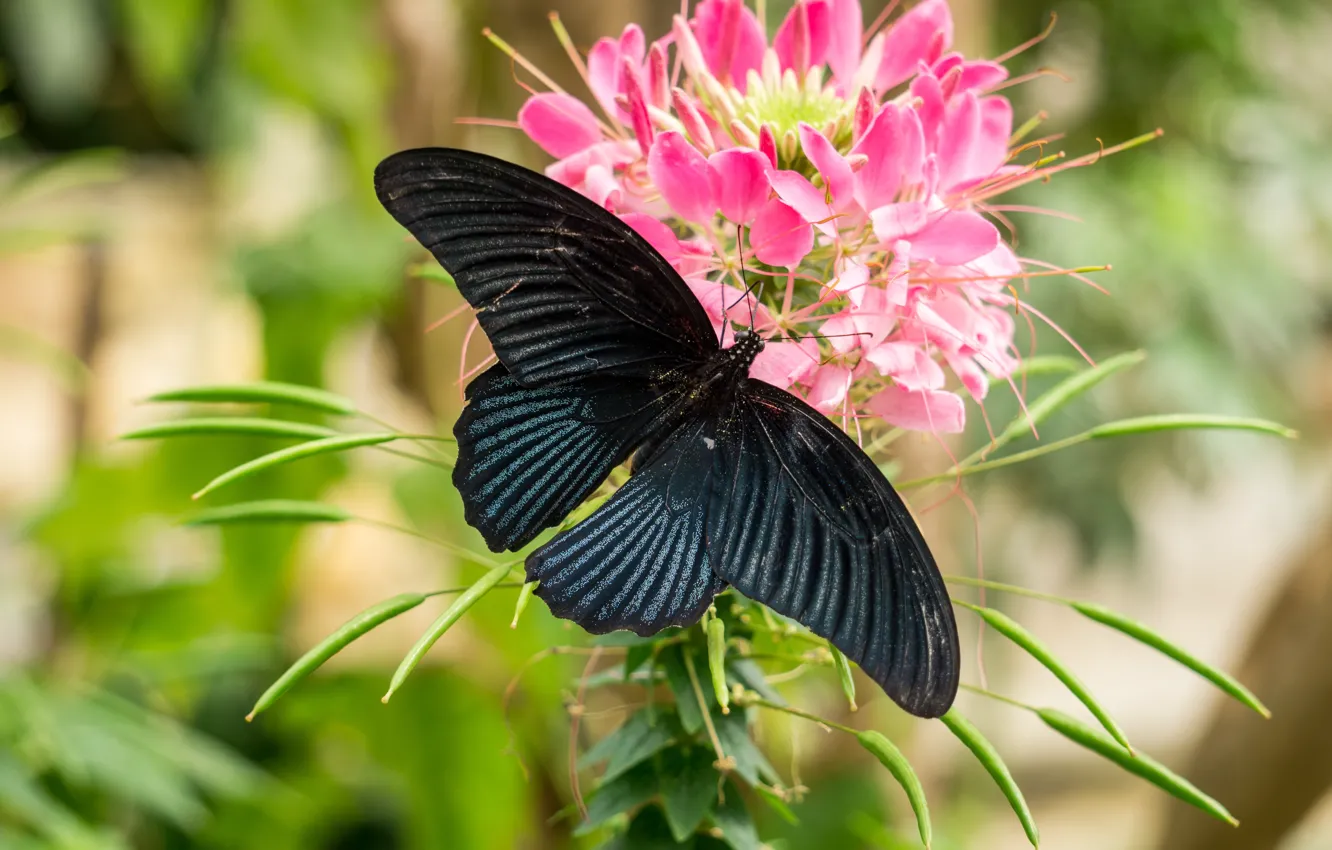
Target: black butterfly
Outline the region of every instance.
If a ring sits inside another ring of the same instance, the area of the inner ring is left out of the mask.
[[[467,386],[467,405],[455,428],[459,454],[454,476],[469,521],[494,551],[518,549],[564,519],[631,456],[632,476],[601,508],[527,557],[527,576],[553,612],[597,634],[624,628],[643,635],[694,622],[728,584],[827,638],[861,666],[903,709],[920,716],[939,716],[951,706],[959,683],[959,643],[949,597],[932,555],[899,496],[860,448],[831,422],[794,395],[747,376],[765,342],[746,329],[724,350],[700,304],[671,265],[618,217],[552,179],[493,157],[454,149],[420,149],[390,155],[375,171],[375,187],[381,203],[448,270],[473,308],[500,361]]]

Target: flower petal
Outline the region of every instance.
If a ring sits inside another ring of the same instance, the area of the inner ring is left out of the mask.
[[[885,32],[882,64],[878,68],[874,87],[881,92],[892,88],[912,77],[921,61],[931,65],[952,43],[953,23],[947,0],[925,0],[896,20]]]
[[[693,277],[686,279],[686,284],[700,303],[720,338],[722,328],[729,322],[737,322],[745,325],[749,324],[750,313],[753,309],[756,324],[770,322],[772,318],[770,311],[751,294],[732,285],[704,278]]]
[[[641,67],[646,54],[645,36],[638,24],[630,24],[625,27],[619,39],[601,38],[589,52],[587,61],[589,86],[597,100],[608,114],[628,121],[629,114],[616,105],[616,97],[622,93],[623,63],[626,59],[632,61],[635,67]]]
[[[620,218],[648,242],[664,258],[673,264],[681,255],[681,242],[668,225],[649,215],[635,212],[620,215]]]
[[[748,71],[759,69],[767,44],[765,36],[756,16],[741,0],[704,0],[697,6],[692,23],[694,33],[710,70],[722,83],[731,85],[743,94],[746,88]]]
[[[708,178],[707,161],[678,131],[668,131],[656,137],[648,157],[648,171],[650,179],[660,190],[667,203],[678,216],[691,222],[704,223],[711,221],[716,209],[716,203],[711,193]]]
[[[723,216],[736,223],[747,224],[752,221],[767,200],[771,190],[768,174],[772,169],[769,160],[759,151],[749,148],[735,147],[713,154],[708,160],[708,176],[711,193],[717,201]]]
[[[898,240],[905,240],[914,243],[914,237],[928,226],[929,220],[925,203],[914,201],[884,205],[871,212],[871,219],[876,236],[883,242],[894,242]]]
[[[812,377],[810,391],[806,400],[811,406],[823,413],[831,413],[841,408],[848,394],[853,377],[851,369],[841,365],[826,364],[819,367]]]
[[[914,343],[893,341],[879,344],[865,354],[865,359],[875,367],[881,375],[893,378],[896,383],[908,390],[939,389],[945,384],[945,376],[941,366],[920,346]]]
[[[993,251],[1000,242],[1000,234],[994,225],[978,213],[968,210],[952,210],[932,220],[929,225],[909,239],[911,243],[913,256],[946,265],[959,265],[976,259]]]
[[[853,177],[851,166],[826,137],[812,126],[804,122],[800,122],[798,130],[803,151],[811,162],[823,177],[832,200],[832,208],[838,212],[844,211],[854,202]]]
[[[769,265],[794,267],[809,253],[813,246],[814,236],[812,226],[791,207],[779,200],[771,199],[761,210],[750,229],[750,244],[759,260]]]
[[[810,337],[798,342],[788,341],[768,341],[749,369],[749,377],[766,382],[785,390],[810,375],[819,366],[820,358],[817,342]]]
[[[844,92],[850,93],[857,89],[851,84],[860,64],[862,49],[863,17],[860,0],[831,0],[830,25],[827,60],[833,71],[834,78],[842,85]]]
[[[961,398],[954,393],[936,390],[908,390],[896,384],[887,387],[870,399],[867,405],[868,410],[890,424],[907,429],[940,433],[960,433],[965,424],[965,407]]]
[[[828,54],[831,31],[832,3],[828,0],[797,0],[775,35],[773,45],[782,68],[793,68],[802,75],[811,67],[822,65]],[[803,45],[797,42],[797,36],[804,41]]]
[[[835,236],[837,231],[834,223],[830,220],[833,215],[832,207],[828,204],[825,192],[815,186],[803,175],[795,171],[773,171],[768,178],[779,199],[797,211],[805,221],[815,225],[824,233],[830,236]]]
[[[602,134],[595,115],[587,105],[572,96],[563,93],[547,92],[531,96],[518,113],[518,122],[523,131],[548,153],[561,159],[579,152],[602,140]]]
[[[878,113],[852,152],[865,155],[868,161],[854,174],[854,191],[856,200],[864,210],[870,211],[895,200],[901,188],[919,182],[924,152],[924,138],[919,117],[913,109],[888,103]]]

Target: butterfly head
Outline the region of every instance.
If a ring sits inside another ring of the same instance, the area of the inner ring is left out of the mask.
[[[727,349],[727,354],[743,368],[747,369],[754,361],[765,345],[763,338],[751,330],[747,329],[736,332],[734,345]]]

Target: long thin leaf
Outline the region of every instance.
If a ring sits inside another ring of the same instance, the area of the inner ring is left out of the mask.
[[[198,499],[224,486],[266,470],[298,460],[320,455],[350,450],[355,448],[385,443],[397,439],[399,435],[388,433],[375,434],[344,435],[314,440],[267,454],[232,469],[215,478],[192,496]]]
[[[861,745],[872,754],[886,767],[906,793],[916,818],[920,837],[927,850],[932,846],[932,829],[927,803],[922,785],[909,762],[901,752],[887,737],[876,731],[868,730],[856,732],[856,736]]]
[[[285,522],[306,523],[311,522],[334,523],[346,522],[353,518],[349,512],[337,506],[310,501],[273,499],[232,504],[202,511],[184,521],[185,525],[194,526],[265,522]]]
[[[506,563],[495,567],[486,573],[456,600],[431,626],[408,652],[393,675],[389,688],[381,699],[386,704],[439,638],[478,601],[509,573],[514,564]]]
[[[1074,602],[1071,606],[1081,614],[1131,637],[1157,650],[1207,679],[1223,691],[1250,708],[1265,718],[1270,718],[1271,714],[1264,704],[1247,688],[1230,675],[1208,664],[1170,641],[1145,625],[1102,606],[1091,603]]]
[[[1030,403],[1025,412],[1021,413],[1001,431],[986,448],[986,452],[995,450],[1032,431],[1054,413],[1115,374],[1142,362],[1146,356],[1143,351],[1132,351],[1110,358],[1095,367],[1077,373],[1062,381]]]
[[[1103,424],[1091,429],[1087,433],[1094,439],[1098,439],[1171,430],[1238,430],[1256,432],[1291,439],[1299,437],[1297,431],[1274,421],[1263,419],[1201,414],[1163,414],[1122,420]]]
[[[1084,684],[1061,662],[1056,658],[1046,645],[1018,623],[1001,612],[991,608],[986,608],[959,601],[956,603],[975,612],[997,631],[1019,646],[1054,674],[1077,699],[1084,704],[1116,741],[1125,749],[1132,752],[1132,748],[1122,730],[1109,714],[1091,694]]]
[[[1066,374],[1076,372],[1080,370],[1084,361],[1069,357],[1057,355],[1025,357],[1013,371],[1010,376],[1015,381],[1023,377],[1040,376],[1054,374]]]
[[[1018,785],[1007,766],[994,746],[982,735],[978,729],[953,708],[940,718],[943,723],[975,756],[994,781],[1008,801],[1033,847],[1039,847],[1039,833],[1032,814]]]
[[[1070,437],[997,459],[963,466],[942,473],[895,484],[898,489],[908,489],[997,469],[1028,461],[1094,440],[1171,430],[1235,430],[1252,432],[1292,439],[1298,437],[1298,432],[1280,424],[1269,420],[1236,417],[1183,414],[1171,414],[1133,418],[1104,424]]]
[[[1126,770],[1145,779],[1170,794],[1233,826],[1239,823],[1226,808],[1185,779],[1144,754],[1132,754],[1098,731],[1063,713],[1053,709],[1041,709],[1036,712],[1046,725],[1070,740],[1114,762]]]
[[[283,403],[343,415],[355,414],[356,409],[353,403],[345,397],[320,389],[288,383],[263,381],[239,384],[192,387],[159,393],[149,398],[151,402],[249,403]]]
[[[327,427],[306,423],[255,417],[201,417],[159,423],[134,430],[119,436],[124,440],[154,439],[188,436],[247,435],[287,438],[316,439],[337,435],[335,431]]]
[[[849,711],[858,711],[855,695],[855,683],[849,661],[843,653],[833,644],[829,643],[828,648],[832,655],[834,663],[844,695],[848,702]]]
[[[352,642],[383,623],[420,605],[428,596],[418,593],[404,593],[381,602],[357,614],[309,650],[279,677],[260,697],[245,720],[252,721],[257,714],[267,709],[298,682],[310,674]]]

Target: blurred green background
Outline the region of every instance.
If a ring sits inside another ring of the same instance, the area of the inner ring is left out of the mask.
[[[420,609],[366,638],[252,724],[242,720],[255,698],[291,660],[357,610],[400,591],[445,588],[474,576],[427,546],[372,527],[185,530],[190,494],[213,475],[276,445],[256,437],[119,444],[114,436],[164,416],[136,400],[175,386],[266,378],[329,387],[406,430],[449,429],[459,407],[461,320],[423,334],[457,299],[406,271],[417,254],[372,198],[370,172],[384,154],[417,144],[461,144],[540,166],[541,154],[515,131],[456,123],[458,116],[512,117],[522,99],[508,60],[479,35],[486,24],[571,88],[576,82],[545,18],[553,5],[583,48],[637,20],[655,38],[679,6],[664,0],[1,0],[0,9],[0,497],[0,848],[551,848],[581,846],[554,817],[570,801],[567,700],[583,660],[555,658],[527,668],[505,711],[505,686],[538,650],[582,639],[535,606],[511,631],[512,592],[485,599],[387,708],[378,701],[394,664],[436,612]],[[1154,437],[1087,446],[969,484],[980,524],[956,499],[928,514],[928,532],[950,570],[986,574],[1117,606],[1240,673],[1277,714],[1268,723],[1230,709],[1175,667],[1038,605],[1011,607],[1080,671],[1138,741],[1228,805],[1244,827],[1219,827],[1046,733],[1029,717],[963,697],[1016,771],[1052,849],[1307,850],[1332,846],[1332,731],[1332,514],[1327,483],[1332,351],[1327,341],[1332,233],[1332,11],[1319,1],[1158,3],[1152,0],[956,0],[957,39],[969,54],[996,56],[1059,20],[1051,38],[1008,63],[1034,80],[1009,90],[1020,121],[1042,109],[1055,147],[1077,154],[1163,127],[1163,140],[1030,188],[1017,201],[1076,214],[1081,223],[1014,212],[1020,254],[1064,265],[1113,264],[1104,295],[1065,278],[1037,279],[1029,297],[1099,358],[1142,347],[1148,362],[1095,392],[1041,435],[1053,439],[1113,417],[1170,411],[1221,412],[1282,418],[1304,434],[1294,447],[1241,436]],[[779,724],[764,733],[779,771],[809,787],[797,827],[765,822],[763,836],[785,848],[910,847],[900,792],[858,752]],[[447,475],[360,454],[290,466],[239,487],[236,498],[321,498],[374,517],[473,543]],[[894,732],[928,782],[941,848],[1020,848],[1026,843],[999,795],[946,734],[873,703],[857,719]],[[1068,699],[1040,668],[997,645],[985,650],[990,686],[1044,705]],[[910,447],[908,464],[935,471],[947,460],[926,440]],[[798,696],[835,716],[838,690],[827,682]],[[1012,403],[997,390],[987,408],[993,422],[1007,421]],[[1042,354],[1072,353],[1054,334],[1034,341]]]

